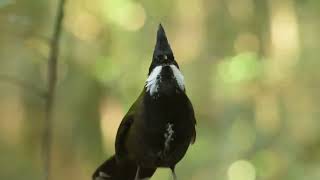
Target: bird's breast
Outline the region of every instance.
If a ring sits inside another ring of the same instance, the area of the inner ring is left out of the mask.
[[[143,150],[142,154],[144,159],[143,162],[148,162],[160,166],[164,166],[175,163],[181,159],[184,155],[190,143],[191,138],[192,134],[193,125],[188,115],[189,114],[189,110],[187,106],[187,101],[185,101],[184,96],[180,96],[168,97],[162,99],[161,96],[159,99],[155,100],[152,98],[146,100],[144,108],[141,122],[140,122],[138,136],[140,140],[143,139],[143,142],[139,143]]]

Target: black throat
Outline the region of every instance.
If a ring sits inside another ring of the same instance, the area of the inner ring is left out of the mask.
[[[160,75],[159,85],[157,95],[155,96],[162,97],[170,97],[175,95],[181,93],[181,90],[180,90],[177,82],[172,71],[172,70],[169,65],[167,66],[163,66]]]

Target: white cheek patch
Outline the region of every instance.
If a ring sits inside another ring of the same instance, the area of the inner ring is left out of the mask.
[[[155,67],[150,74],[146,81],[146,85],[147,91],[146,89],[147,93],[149,90],[151,96],[152,95],[153,95],[158,91],[159,83],[158,83],[160,79],[159,77],[162,69],[162,68],[161,64],[160,66]]]
[[[160,75],[162,68],[161,64],[160,66],[156,66],[152,71],[146,81],[146,86],[144,87],[148,88],[145,90],[150,93],[151,96],[158,92],[159,85],[160,79]],[[184,91],[185,89],[184,81],[184,77],[178,68],[174,65],[170,65],[170,67],[173,73],[173,75],[175,79],[180,90]]]
[[[180,89],[183,91],[185,90],[184,79],[184,77],[178,68],[174,65],[170,65],[171,68],[173,72],[175,78]]]

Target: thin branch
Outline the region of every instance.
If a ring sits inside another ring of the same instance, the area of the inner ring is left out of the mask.
[[[64,15],[64,10],[65,0],[60,0],[59,3],[56,17],[55,21],[53,34],[50,45],[50,52],[48,62],[48,90],[46,102],[45,107],[45,120],[44,124],[43,145],[44,175],[44,180],[49,180],[50,175],[50,171],[51,157],[50,159],[51,151],[51,147],[52,121],[53,117],[52,116],[54,99],[55,93],[55,89],[57,78],[57,66],[59,50],[59,43],[63,19]]]
[[[3,82],[7,82],[18,86],[30,92],[40,98],[45,99],[47,94],[46,91],[36,86],[35,85],[25,81],[21,79],[18,79],[9,75],[4,74],[0,74],[0,81]]]

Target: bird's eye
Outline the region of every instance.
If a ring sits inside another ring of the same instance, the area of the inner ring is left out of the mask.
[[[171,57],[170,55],[159,55],[157,56],[156,57],[156,61],[160,62],[165,61],[167,61],[172,58]]]

